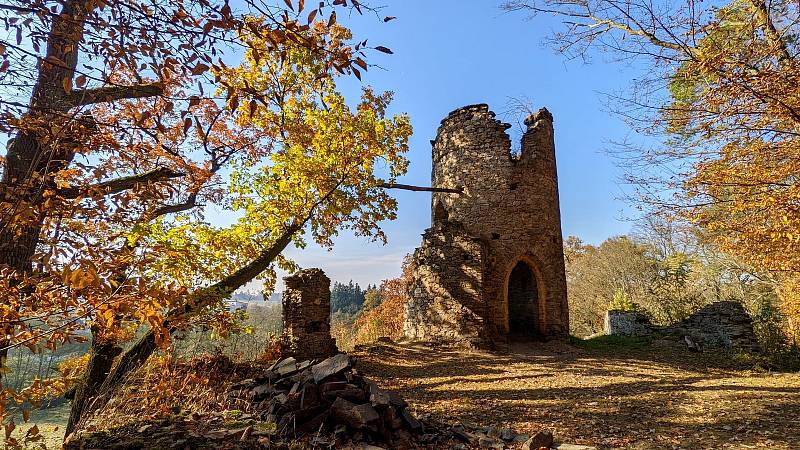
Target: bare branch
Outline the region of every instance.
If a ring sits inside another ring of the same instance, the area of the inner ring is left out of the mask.
[[[97,88],[78,90],[73,90],[70,96],[70,101],[73,106],[80,106],[103,102],[110,102],[123,99],[128,99],[143,98],[163,95],[164,91],[164,87],[163,83],[157,82],[137,85],[123,86],[108,86]]]
[[[61,189],[57,191],[58,195],[66,199],[71,199],[76,198],[82,195],[98,192],[108,195],[117,193],[134,188],[138,185],[164,181],[185,176],[185,174],[165,167],[163,167],[141,174],[133,175],[91,185],[83,187],[73,187]]]
[[[181,212],[186,211],[195,207],[198,206],[196,201],[197,197],[197,193],[192,193],[186,201],[178,204],[168,205],[163,206],[158,208],[146,217],[148,221],[164,215],[177,213]]]
[[[420,192],[435,192],[446,193],[463,194],[463,187],[451,188],[446,188],[428,187],[409,185],[405,184],[391,183],[382,183],[377,186],[386,189],[396,189],[413,191]]]

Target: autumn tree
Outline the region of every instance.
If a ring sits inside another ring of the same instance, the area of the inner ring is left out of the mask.
[[[392,96],[367,89],[352,108],[336,90],[337,74],[360,74],[367,69],[365,42],[352,42],[350,32],[336,22],[336,8],[365,8],[357,2],[339,0],[306,8],[302,0],[276,3],[248,0],[235,5],[209,0],[149,2],[86,0],[25,0],[0,6],[8,37],[0,42],[0,127],[9,135],[0,190],[0,259],[4,338],[0,346],[3,357],[10,348],[25,346],[36,352],[74,340],[76,331],[90,327],[93,336],[89,362],[74,399],[68,433],[84,415],[88,398],[112,391],[129,372],[142,364],[159,345],[167,345],[172,331],[189,325],[196,316],[215,317],[218,324],[231,319],[221,302],[238,287],[258,276],[272,283],[276,264],[290,269],[293,264],[280,256],[285,246],[304,243],[304,233],[326,246],[341,228],[382,239],[378,221],[394,218],[395,202],[383,191],[407,168],[404,154],[411,129],[405,116],[388,117],[386,110]],[[20,393],[3,387],[2,414],[6,417],[5,399],[34,401],[59,389],[59,383],[38,381]],[[230,227],[214,227],[205,217],[210,208],[225,211],[238,219]],[[145,331],[124,353],[120,345],[144,327]],[[230,66],[238,54],[245,57],[243,64]]]
[[[539,2],[520,0],[505,3],[505,9],[541,14],[553,14],[562,19],[564,27],[552,37],[556,48],[572,57],[591,57],[593,48],[645,68],[627,96],[615,99],[616,110],[638,130],[661,137],[665,144],[654,148],[630,147],[624,154],[631,182],[639,188],[640,199],[657,212],[689,220],[703,227],[720,248],[770,272],[781,284],[785,310],[796,318],[800,312],[796,275],[800,266],[800,216],[797,178],[800,173],[800,6],[792,1],[733,0],[724,4],[674,1],[644,2],[629,0],[546,0]]]
[[[365,301],[365,308],[353,323],[350,339],[353,344],[364,344],[373,342],[382,337],[398,340],[404,336],[404,329],[405,307],[409,300],[408,291],[413,275],[413,263],[409,254],[403,260],[400,276],[382,281],[378,288],[367,289],[368,297],[375,297],[374,301]],[[373,304],[368,308],[368,304]]]

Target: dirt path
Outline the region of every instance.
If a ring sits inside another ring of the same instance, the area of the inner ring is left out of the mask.
[[[356,352],[361,370],[386,387],[400,391],[419,414],[430,413],[444,420],[461,421],[512,428],[519,432],[533,433],[541,429],[553,430],[557,441],[593,445],[604,448],[667,449],[748,448],[800,449],[800,374],[772,374],[709,367],[707,360],[687,352],[623,349],[587,350],[559,344],[520,344],[504,352],[457,351],[450,349],[434,349],[420,345],[397,345],[391,344]]]

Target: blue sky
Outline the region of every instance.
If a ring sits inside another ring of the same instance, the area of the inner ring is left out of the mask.
[[[408,156],[411,162],[409,172],[399,182],[422,185],[430,185],[430,145],[440,121],[452,110],[468,104],[487,102],[499,117],[511,122],[515,116],[504,117],[510,98],[527,98],[535,108],[547,107],[554,116],[563,230],[564,236],[575,235],[591,243],[598,243],[611,236],[629,233],[634,210],[622,200],[624,187],[619,181],[621,171],[606,152],[610,141],[624,139],[632,133],[626,125],[607,111],[603,94],[618,91],[630,85],[636,73],[618,64],[604,63],[600,57],[588,64],[578,60],[569,60],[544,45],[545,38],[560,25],[556,18],[543,15],[528,21],[524,14],[503,12],[499,7],[500,0],[460,1],[388,0],[380,15],[397,16],[396,20],[384,24],[373,15],[339,18],[340,22],[351,27],[357,38],[369,38],[369,45],[385,45],[393,50],[394,55],[372,54],[369,62],[380,65],[363,75],[363,80],[377,89],[395,91],[394,112],[408,112],[414,128]],[[321,267],[334,280],[346,281],[352,279],[363,285],[398,275],[402,258],[419,244],[421,234],[430,224],[430,199],[429,194],[397,191],[395,195],[399,202],[398,220],[383,225],[390,241],[385,246],[355,237],[346,231],[338,238],[332,253],[314,246],[288,252],[304,267]],[[342,80],[342,89],[348,95],[357,96],[360,86],[356,79]]]

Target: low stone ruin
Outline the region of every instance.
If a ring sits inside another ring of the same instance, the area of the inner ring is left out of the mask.
[[[293,356],[299,360],[314,359],[322,359],[337,353],[336,341],[330,335],[330,280],[321,269],[312,268],[301,270],[290,276],[283,278],[286,286],[282,299],[283,331],[281,353],[287,356]]]
[[[604,329],[606,334],[636,337],[648,336],[653,334],[654,326],[650,321],[648,317],[637,311],[610,310],[606,312],[604,324]]]
[[[608,311],[605,320],[605,334],[639,337],[655,337],[672,338],[687,345],[695,351],[704,348],[724,348],[756,352],[761,351],[753,330],[752,319],[739,302],[723,301],[709,304],[682,321],[662,327],[651,324],[647,317],[638,312],[624,311]]]

